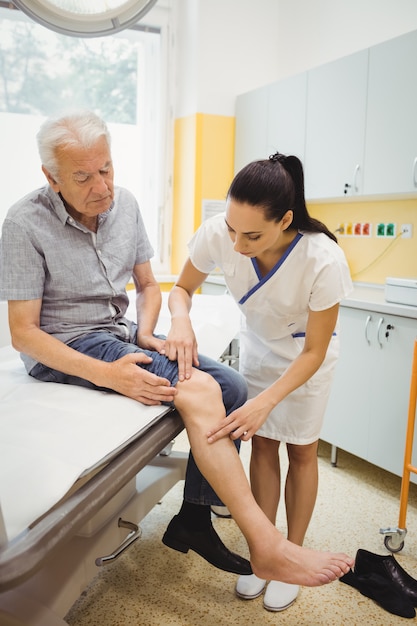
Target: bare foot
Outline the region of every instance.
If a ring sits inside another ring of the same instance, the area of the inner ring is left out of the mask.
[[[354,566],[354,559],[343,553],[321,552],[301,547],[279,536],[274,548],[269,545],[267,550],[260,552],[251,551],[251,563],[253,571],[258,577],[268,580],[278,580],[283,582],[305,586],[320,586],[334,581],[349,571]]]

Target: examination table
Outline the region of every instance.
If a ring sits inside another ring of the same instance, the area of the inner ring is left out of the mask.
[[[115,394],[66,385],[39,382],[27,375],[19,356],[9,345],[0,350],[0,626],[23,624],[34,626],[55,626],[65,624],[63,617],[98,571],[98,567],[114,560],[132,543],[139,539],[141,531],[138,524],[171,487],[184,478],[188,454],[171,451],[173,439],[184,429],[181,417],[175,410],[165,406],[149,407]],[[239,311],[229,295],[195,295],[191,312],[200,352],[217,359],[221,356],[239,332]],[[157,332],[164,333],[170,325],[165,293]],[[127,316],[135,319],[133,292]]]

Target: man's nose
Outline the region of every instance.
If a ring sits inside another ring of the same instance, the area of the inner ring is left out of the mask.
[[[108,189],[107,178],[100,174],[98,174],[94,176],[93,183],[93,188],[94,192],[101,194],[106,192]]]

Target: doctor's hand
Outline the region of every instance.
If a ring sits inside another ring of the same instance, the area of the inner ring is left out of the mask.
[[[179,380],[182,381],[191,378],[192,366],[199,366],[197,342],[189,317],[174,317],[172,321],[171,327],[166,340],[164,349],[161,353],[166,355],[170,360],[178,362],[178,370]]]
[[[214,426],[207,434],[208,442],[212,443],[222,438],[227,436],[234,440],[239,438],[245,441],[249,440],[257,431],[265,421],[273,407],[269,405],[265,405],[258,395],[257,397],[249,400],[243,405],[224,418]]]
[[[173,401],[177,392],[176,388],[171,386],[170,381],[164,378],[158,376],[138,366],[140,363],[147,364],[152,362],[152,358],[143,353],[130,353],[113,362],[105,363],[106,369],[106,381],[100,385],[114,390],[122,395],[126,396],[147,405],[159,405],[163,402],[169,402]]]

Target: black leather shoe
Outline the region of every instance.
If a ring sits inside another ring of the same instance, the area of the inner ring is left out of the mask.
[[[359,575],[375,573],[394,583],[399,590],[408,597],[414,606],[417,606],[417,581],[408,574],[399,564],[392,555],[378,555],[362,549],[358,549],[355,562],[355,573]]]
[[[412,603],[392,582],[379,574],[371,573],[362,575],[358,575],[355,567],[355,572],[350,571],[338,580],[357,589],[363,595],[373,600],[383,608],[392,614],[407,618],[413,618],[417,615]]]
[[[191,531],[184,527],[178,515],[176,515],[170,522],[162,540],[165,545],[180,552],[187,553],[190,549],[194,551],[211,564],[221,570],[241,575],[247,575],[252,574],[252,570],[250,562],[237,554],[232,552],[224,545],[212,526],[205,530],[201,531]]]

